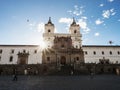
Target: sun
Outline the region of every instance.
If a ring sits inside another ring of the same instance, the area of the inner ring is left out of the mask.
[[[41,40],[40,40],[39,44],[39,48],[40,50],[44,50],[48,48],[47,45],[47,44],[43,39]]]

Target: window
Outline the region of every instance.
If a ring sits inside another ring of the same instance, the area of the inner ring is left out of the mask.
[[[23,50],[23,53],[26,53],[26,50]]]
[[[79,57],[76,57],[76,60],[79,61]]]
[[[34,53],[37,53],[37,50],[35,50]]]
[[[2,49],[0,49],[0,55],[2,53]]]
[[[88,54],[86,50],[85,52],[86,56]]]
[[[112,51],[110,51],[110,55],[112,55]]]
[[[118,50],[118,55],[120,55],[120,52]]]
[[[74,33],[77,33],[76,29],[75,31],[74,29]]]
[[[77,48],[78,48],[77,44],[76,47]]]
[[[14,49],[13,50],[12,48],[11,53],[14,53]]]
[[[47,57],[47,61],[50,61],[50,57]]]
[[[61,45],[62,48],[64,48],[64,45]]]
[[[49,29],[48,32],[49,33],[52,31]]]
[[[93,54],[96,55],[96,52],[94,50]]]
[[[104,55],[104,51],[102,51],[102,55]]]
[[[12,62],[13,60],[13,56],[10,56],[9,62]]]

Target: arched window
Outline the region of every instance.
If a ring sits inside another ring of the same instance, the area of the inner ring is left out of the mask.
[[[76,60],[79,61],[79,57],[76,57]]]
[[[0,55],[2,53],[2,49],[0,49]]]
[[[49,29],[48,32],[49,33],[52,31]]]
[[[104,51],[102,51],[102,55],[104,55]]]
[[[118,55],[120,55],[120,52],[118,50]]]
[[[14,49],[12,49],[11,51],[12,55],[14,53]]]
[[[96,55],[96,52],[94,50],[93,54]]]
[[[26,53],[26,50],[24,48],[23,53]]]
[[[47,57],[47,61],[50,61],[50,57]]]
[[[110,51],[110,55],[112,55],[112,51]]]
[[[37,53],[37,50],[34,50],[34,53]]]
[[[74,30],[74,33],[77,33],[77,30]]]
[[[88,54],[87,51],[83,52],[87,55]]]
[[[13,56],[10,56],[9,62],[12,62],[13,60]]]

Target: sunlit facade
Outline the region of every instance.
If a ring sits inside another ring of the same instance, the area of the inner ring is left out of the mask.
[[[116,46],[108,45],[110,46],[100,45],[82,45],[82,36],[80,32],[80,25],[76,24],[76,22],[73,17],[73,21],[71,24],[69,28],[69,33],[64,34],[62,33],[55,33],[55,26],[52,22],[50,17],[48,21],[45,25],[45,27],[43,35],[43,39],[44,43],[42,42],[41,41],[41,46],[37,45],[0,45],[0,64],[53,64],[62,65],[76,63],[80,64],[81,63],[120,63],[120,46]]]

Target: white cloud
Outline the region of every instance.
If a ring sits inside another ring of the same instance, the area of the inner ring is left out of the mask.
[[[82,13],[83,12],[79,11],[79,9],[77,5],[75,5],[74,8],[73,14],[77,16],[81,15]]]
[[[113,8],[109,10],[103,10],[103,13],[102,14],[103,18],[109,18],[111,16],[115,15],[116,13]]]
[[[35,25],[35,23],[30,23],[29,26],[34,27]]]
[[[114,12],[110,15],[114,16],[116,13],[117,12]]]
[[[109,18],[110,14],[110,11],[108,10],[103,10],[103,12],[102,16],[105,18]]]
[[[73,20],[74,19],[68,18],[60,18],[59,21],[59,23],[63,23],[70,24]]]
[[[88,34],[90,32],[90,28],[86,27],[86,28],[82,30],[84,31],[83,34]]]
[[[75,22],[80,25],[80,27],[83,31],[84,35],[85,34],[90,32],[90,29],[87,24],[87,17],[85,16],[83,16],[84,11],[85,13],[84,7],[86,6],[80,6],[80,7],[76,5],[74,6],[74,10],[71,10],[67,11],[70,15],[71,13],[73,17],[74,14],[75,16],[79,18],[78,21]],[[69,18],[60,18],[59,21],[61,23],[66,23],[67,25],[66,29],[68,29],[70,24],[72,23],[73,19]],[[78,17],[78,16],[79,16],[80,17]]]
[[[95,21],[96,25],[99,25],[103,23],[105,21],[101,21],[100,19],[98,19]]]
[[[43,34],[44,28],[44,23],[42,22],[37,25],[37,30],[38,32],[42,32]]]
[[[79,20],[75,22],[78,24],[79,24],[81,29],[83,30],[84,34],[89,33],[90,30],[87,25],[87,17],[83,16],[79,19],[77,19]],[[69,29],[69,25],[72,23],[73,19],[69,18],[60,18],[59,21],[59,23],[63,23],[67,24],[66,30],[67,29]]]
[[[34,22],[30,23],[28,23],[28,25],[31,30],[35,29],[36,23]]]
[[[83,8],[85,7],[83,6],[78,7],[76,4],[74,7],[74,10],[72,10],[66,11],[69,13],[74,15],[79,16],[83,14],[84,10]]]
[[[66,25],[65,29],[68,30],[69,30],[69,27],[73,20],[74,19],[68,18],[60,18],[58,22],[61,23],[67,24]]]
[[[81,19],[79,19],[78,23],[82,29],[85,29],[87,27],[87,23]]]
[[[108,11],[113,12],[114,12],[114,9],[113,8]]]
[[[89,38],[84,38],[83,36],[83,40],[82,43],[84,44],[89,42],[90,41]]]
[[[79,12],[75,11],[72,13],[77,16],[81,15],[80,14]],[[81,13],[82,13],[82,12],[81,11]]]
[[[76,5],[74,6],[75,10],[79,10],[78,6]]]
[[[103,25],[106,26],[105,22]]]
[[[98,36],[100,35],[100,34],[98,32],[93,35]]]
[[[81,19],[87,20],[87,17],[83,16],[82,15]]]
[[[80,20],[79,18],[77,23],[81,26],[80,27],[84,32],[84,34],[86,34],[90,32],[90,28],[88,28],[87,23],[87,17],[81,17]]]
[[[120,21],[120,19],[117,20]]]
[[[115,0],[108,0],[108,2],[113,2]]]
[[[98,5],[101,7],[102,7],[105,5],[103,4]]]
[[[44,23],[42,22],[38,23],[34,22],[33,23],[29,23],[29,27],[32,31],[33,30],[43,33],[44,31]]]
[[[55,33],[58,33],[57,28],[55,28]]]

